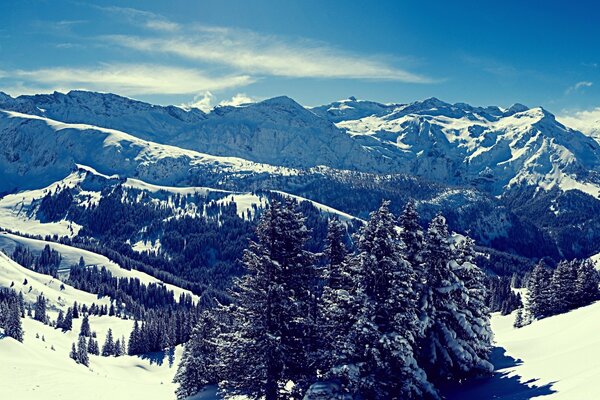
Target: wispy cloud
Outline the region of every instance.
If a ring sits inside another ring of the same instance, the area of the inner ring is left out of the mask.
[[[587,81],[581,81],[567,88],[565,92],[566,94],[570,94],[574,92],[576,92],[584,88],[590,87],[593,86],[593,82]]]
[[[86,68],[57,67],[32,70],[25,70],[5,71],[4,78],[9,78],[18,83],[14,88],[36,87],[36,89],[57,90],[64,88],[115,92],[127,95],[162,94],[189,94],[212,90],[220,90],[238,87],[250,84],[255,80],[247,75],[210,76],[196,69],[144,64],[103,64],[98,66]],[[0,90],[3,85],[0,81]]]
[[[168,19],[161,15],[147,11],[128,7],[110,6],[106,7],[104,6],[93,6],[97,9],[104,12],[124,18],[130,23],[150,29],[159,31],[172,32],[179,30],[180,25]]]
[[[125,16],[131,23],[156,31],[154,36],[117,35],[103,36],[111,43],[125,48],[156,55],[175,56],[185,60],[228,67],[240,73],[267,76],[274,76],[300,78],[328,78],[389,80],[414,83],[431,83],[436,81],[432,78],[396,65],[389,57],[357,54],[341,50],[324,43],[303,39],[287,39],[277,36],[260,34],[252,31],[212,26],[178,24],[162,16],[145,11],[118,7],[103,8],[103,10]]]

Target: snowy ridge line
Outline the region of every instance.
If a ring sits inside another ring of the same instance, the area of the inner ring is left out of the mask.
[[[356,220],[363,223],[367,222],[365,220],[358,218],[344,212],[338,210],[331,207],[317,202],[303,197],[276,190],[272,190],[271,192],[276,193],[288,198],[293,199],[299,202],[308,202],[321,211],[328,214],[332,214],[338,216],[341,220],[346,221]]]

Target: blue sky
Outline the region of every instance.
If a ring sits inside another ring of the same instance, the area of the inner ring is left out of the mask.
[[[407,102],[434,96],[449,102],[507,106],[517,101],[532,106],[541,105],[559,114],[600,107],[600,6],[594,2],[514,1],[493,2],[471,1],[265,1],[97,1],[94,5],[70,1],[24,1],[2,1],[0,7],[0,89],[12,95],[78,88],[116,93],[160,104],[195,104],[202,107],[276,96],[285,94],[305,105],[316,105],[351,96],[385,102]]]

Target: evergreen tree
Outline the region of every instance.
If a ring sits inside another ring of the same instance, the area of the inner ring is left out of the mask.
[[[78,362],[78,352],[75,343],[72,343],[72,347],[70,353],[69,352],[69,357],[77,362]]]
[[[134,322],[134,326],[129,338],[128,347],[128,355],[135,355],[143,353],[146,350],[142,348],[141,341],[139,326],[137,319]]]
[[[91,336],[91,332],[89,322],[88,316],[86,315],[85,315],[82,320],[80,331],[80,336],[87,337]]]
[[[402,244],[395,225],[395,219],[389,210],[389,202],[384,202],[376,212],[372,213],[369,222],[361,231],[358,242],[359,253],[354,260],[357,271],[353,288],[350,293],[351,301],[356,307],[356,315],[348,316],[353,322],[342,349],[337,350],[345,356],[345,361],[331,369],[331,375],[345,383],[350,390],[365,398],[374,399],[397,399],[437,397],[435,390],[427,380],[425,373],[417,364],[413,350],[417,334],[418,324],[416,309],[416,296],[413,290],[414,286],[415,274],[412,268],[402,255]]]
[[[94,355],[98,355],[100,354],[98,342],[90,336],[88,342],[88,353]]]
[[[112,332],[112,329],[109,328],[107,334],[105,341],[102,348],[102,356],[113,356],[115,353],[115,345]]]
[[[315,293],[316,271],[313,265],[313,256],[303,249],[308,236],[303,217],[295,211],[296,203],[289,201],[284,205],[274,200],[262,216],[257,229],[258,242],[252,242],[244,254],[244,263],[248,274],[237,281],[233,294],[237,304],[233,333],[223,335],[219,348],[224,360],[223,364],[229,367],[225,372],[226,376],[222,386],[229,392],[259,397],[264,396],[266,400],[280,399],[284,384],[290,380],[294,381],[299,391],[305,390],[316,374],[313,356],[316,331],[312,321],[311,311]]]
[[[71,330],[72,328],[72,310],[69,306],[65,315],[62,326],[62,330],[67,331]]]
[[[42,293],[37,298],[36,302],[34,306],[34,319],[43,323],[47,323],[46,304],[46,300]]]
[[[353,314],[351,300],[349,292],[353,286],[353,277],[355,273],[351,269],[352,264],[348,256],[348,251],[344,244],[344,238],[346,231],[344,227],[336,217],[329,220],[325,251],[326,261],[323,276],[325,282],[319,302],[318,321],[320,343],[317,356],[318,370],[327,371],[342,360],[344,356],[336,351],[342,348],[352,322],[348,316]]]
[[[64,323],[64,314],[62,310],[59,310],[59,313],[57,317],[56,324],[56,328],[59,329],[63,329]]]
[[[421,345],[420,364],[426,369],[427,374],[434,383],[442,385],[453,381],[459,381],[472,375],[489,372],[494,368],[487,359],[489,355],[491,334],[484,304],[485,293],[482,276],[479,269],[465,259],[463,264],[459,265],[456,260],[466,256],[453,252],[447,225],[444,216],[438,215],[431,222],[427,231],[423,259],[423,263],[426,281],[426,321],[425,335]]]
[[[414,202],[412,200],[408,202],[399,219],[401,230],[400,236],[405,247],[404,252],[405,259],[410,263],[417,272],[420,268],[422,258],[421,254],[424,246],[424,234],[419,222],[419,216]]]
[[[577,262],[561,261],[557,266],[553,272],[550,287],[550,301],[549,310],[550,314],[558,314],[566,312],[574,307],[574,303],[576,291],[577,269]]]
[[[595,301],[600,297],[599,286],[599,278],[598,273],[594,267],[593,263],[589,260],[581,260],[577,269],[577,278],[575,284],[574,303],[575,301],[576,306],[585,306]]]
[[[122,355],[122,351],[120,338],[115,341],[114,347],[114,351],[113,355],[117,357]]]
[[[532,317],[537,319],[552,315],[552,306],[551,279],[552,275],[549,270],[545,267],[543,263],[539,263],[533,270],[529,278],[527,287],[528,289],[528,308]]]
[[[185,399],[196,394],[202,390],[206,385],[218,383],[219,379],[217,352],[217,348],[215,340],[218,334],[218,325],[213,312],[206,311],[201,314],[200,318],[191,335],[190,340],[186,343],[180,364],[173,381],[178,385],[176,393],[178,399]]]
[[[79,317],[79,308],[77,303],[75,300],[72,310],[72,318],[74,319],[78,319]]]
[[[86,366],[89,366],[88,345],[86,342],[86,338],[83,336],[79,336],[77,347],[77,362]]]
[[[21,342],[23,341],[24,332],[22,326],[21,316],[21,312],[17,298],[12,301],[8,302],[7,308],[5,312],[6,314],[3,323],[0,323],[0,326],[4,326],[4,333],[8,336],[13,338]],[[0,308],[0,314],[3,312]],[[0,320],[2,319],[0,315]]]

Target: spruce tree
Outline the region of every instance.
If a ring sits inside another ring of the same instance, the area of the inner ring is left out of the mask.
[[[62,326],[62,330],[67,331],[71,330],[72,328],[72,309],[70,308],[68,308],[64,318]]]
[[[201,315],[196,326],[193,330],[191,336],[184,349],[183,355],[173,382],[179,384],[176,393],[178,399],[184,399],[194,395],[201,391],[206,385],[218,383],[219,379],[216,338],[219,333],[218,325],[213,311],[204,311]]]
[[[335,365],[343,360],[343,356],[336,350],[341,349],[353,321],[347,317],[353,313],[349,293],[353,285],[353,279],[354,273],[351,269],[351,262],[348,256],[348,251],[344,244],[344,237],[347,231],[337,218],[333,218],[329,220],[325,249],[326,263],[323,273],[324,284],[319,302],[318,321],[320,343],[317,357],[318,369],[322,371],[328,371]]]
[[[423,370],[418,366],[415,358],[414,349],[418,326],[414,288],[415,273],[410,264],[403,258],[401,241],[396,228],[395,219],[389,210],[389,202],[384,202],[378,210],[371,214],[370,220],[360,233],[358,240],[358,254],[352,262],[357,272],[354,284],[349,292],[356,314],[347,316],[353,321],[345,341],[339,344],[343,347],[338,350],[345,358],[341,364],[334,366],[331,370],[331,376],[344,382],[350,391],[368,399],[400,399],[437,397],[435,390],[429,382]]]
[[[69,357],[77,362],[78,362],[78,354],[77,349],[75,343],[72,343],[72,347],[70,353],[69,352]]]
[[[86,315],[85,315],[82,320],[82,324],[81,324],[79,336],[87,337],[91,336],[91,332],[89,322],[88,316]]]
[[[534,268],[529,278],[527,286],[528,290],[528,311],[533,318],[539,319],[553,314],[552,311],[552,302],[551,281],[552,275],[542,262],[539,262]]]
[[[115,345],[112,332],[112,329],[108,328],[107,335],[104,343],[102,349],[102,356],[113,356],[115,353]]]
[[[21,317],[21,311],[19,305],[18,300],[9,301],[3,326],[4,328],[4,333],[8,336],[13,338],[19,341],[19,342],[23,342],[24,330],[23,332]]]
[[[98,342],[94,339],[91,337],[89,337],[88,344],[88,353],[94,355],[98,355],[100,354]]]
[[[145,351],[141,347],[140,342],[141,340],[138,320],[136,319],[134,322],[134,326],[131,333],[128,344],[128,355],[134,355],[143,353]]]
[[[46,300],[43,294],[40,294],[37,298],[36,302],[34,306],[34,319],[43,323],[47,323],[46,304]]]
[[[573,308],[576,293],[577,267],[576,262],[561,261],[557,266],[553,272],[550,286],[551,296],[550,304],[551,310],[550,309],[551,314],[558,314],[563,313]]]
[[[490,372],[493,368],[487,359],[489,354],[491,336],[484,304],[485,291],[483,287],[483,279],[478,268],[467,260],[459,265],[456,260],[465,257],[453,251],[445,218],[439,214],[431,222],[427,231],[423,259],[423,263],[426,281],[425,291],[427,319],[424,338],[421,343],[420,364],[426,369],[427,374],[434,383],[442,385],[453,381],[459,381],[472,375]]]
[[[300,391],[305,390],[316,374],[313,356],[314,352],[313,345],[316,333],[311,314],[316,280],[316,271],[313,265],[313,256],[304,249],[308,234],[303,217],[295,211],[296,203],[289,201],[284,205],[273,199],[268,210],[264,212],[257,228],[258,242],[252,242],[242,258],[248,274],[236,281],[236,286],[232,294],[236,301],[236,312],[233,333],[223,336],[219,350],[224,359],[232,361],[223,363],[229,367],[222,385],[228,392],[259,397],[264,396],[266,400],[281,399],[281,392],[286,382],[292,379]]]
[[[59,310],[59,313],[57,317],[56,324],[56,328],[59,329],[63,329],[64,323],[64,314],[62,310]]]
[[[600,282],[599,281],[598,271],[594,267],[592,261],[588,259],[589,260],[583,260],[578,263],[577,272],[577,278],[575,284],[574,302],[577,307],[585,306],[595,301],[600,297],[599,286]]]
[[[88,345],[86,342],[86,338],[83,336],[79,336],[77,347],[77,361],[81,364],[86,365],[84,366],[89,366]]]

